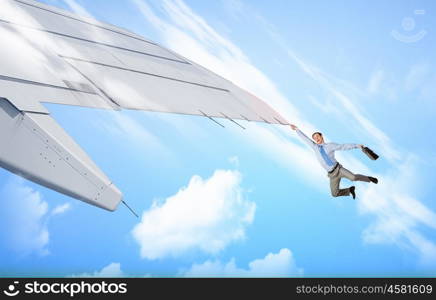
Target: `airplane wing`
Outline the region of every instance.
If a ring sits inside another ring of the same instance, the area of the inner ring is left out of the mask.
[[[0,136],[2,143],[0,151],[0,166],[40,184],[75,198],[111,211],[115,210],[122,198],[122,194],[116,187],[64,130],[58,125],[44,106],[44,102],[113,110],[132,109],[262,122],[276,124],[287,124],[286,120],[261,100],[214,73],[157,44],[129,31],[88,18],[80,17],[62,10],[30,0],[3,0],[0,9],[0,35],[2,42],[0,49]]]

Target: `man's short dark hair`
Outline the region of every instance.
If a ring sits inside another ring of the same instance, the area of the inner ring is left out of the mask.
[[[312,134],[312,138],[315,136],[313,135],[320,134],[318,135],[323,136],[321,132],[315,132]]]

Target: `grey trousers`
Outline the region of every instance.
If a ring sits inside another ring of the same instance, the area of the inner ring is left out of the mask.
[[[330,184],[331,192],[332,196],[336,197],[341,196],[346,196],[350,195],[350,189],[348,188],[340,189],[339,187],[341,178],[345,177],[346,178],[352,181],[359,181],[370,182],[370,181],[369,177],[364,175],[358,174],[354,174],[339,164],[336,168],[332,173],[328,173],[328,177],[330,178]]]

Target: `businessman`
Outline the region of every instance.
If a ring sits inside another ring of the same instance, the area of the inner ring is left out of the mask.
[[[352,195],[353,199],[356,197],[355,186],[341,189],[339,187],[341,178],[344,177],[352,181],[359,181],[372,182],[376,184],[378,183],[378,178],[358,174],[354,174],[342,166],[335,158],[335,151],[342,150],[348,150],[365,147],[363,145],[355,144],[347,144],[325,143],[322,133],[316,132],[312,134],[312,140],[306,136],[303,132],[299,130],[297,126],[290,124],[291,128],[296,131],[300,138],[310,146],[315,153],[317,159],[323,168],[327,171],[330,182],[331,194],[335,197]]]

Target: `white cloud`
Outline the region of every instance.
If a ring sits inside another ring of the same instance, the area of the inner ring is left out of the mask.
[[[325,101],[320,101],[322,100],[318,99],[311,95],[310,96],[309,94],[308,99],[314,107],[315,107],[320,111],[321,111],[326,114],[335,114],[339,115],[340,113],[340,111],[336,106],[333,101],[330,100],[328,96]]]
[[[124,141],[124,145],[129,145],[129,149],[133,151],[141,151],[141,153],[153,154],[155,155],[164,156],[167,158],[172,158],[173,154],[171,150],[163,144],[158,137],[151,132],[140,122],[125,113],[116,111],[118,112],[105,112],[100,114],[99,117],[94,120],[95,127],[100,130],[115,137],[118,140]]]
[[[431,249],[436,249],[436,244],[427,238],[421,233],[421,229],[425,227],[433,229],[436,229],[436,214],[428,208],[421,202],[411,195],[411,191],[416,184],[417,175],[414,164],[416,160],[412,156],[394,170],[395,175],[389,174],[379,178],[382,184],[368,186],[363,193],[358,207],[361,214],[368,214],[376,218],[363,233],[363,240],[367,243],[376,243],[393,244],[413,250],[417,252],[422,262],[430,264],[436,265],[436,251],[428,251]]]
[[[40,193],[25,185],[24,179],[14,177],[5,184],[0,192],[2,196],[0,204],[1,215],[0,222],[3,232],[3,244],[9,247],[13,250],[22,255],[27,255],[33,253],[44,255],[48,254],[49,232],[47,226],[49,211],[48,204],[43,199]]]
[[[327,92],[334,96],[338,100],[337,104],[342,105],[343,109],[351,115],[342,114],[349,119],[349,124],[357,123],[360,127],[367,134],[368,138],[373,139],[383,155],[392,162],[394,162],[402,156],[392,143],[389,137],[368,118],[354,102],[351,98],[346,95],[341,89],[348,84],[343,80],[339,80],[304,61],[289,49],[286,51],[290,57],[300,66],[302,70],[316,81],[321,87],[325,88]],[[338,82],[341,84],[336,84]]]
[[[377,68],[371,75],[369,79],[368,85],[366,89],[368,96],[372,96],[376,95],[379,100],[381,98],[389,100],[394,100],[398,99],[399,90],[400,86],[400,82],[396,80],[394,75],[389,73],[385,69]]]
[[[303,269],[297,267],[296,263],[291,251],[287,248],[283,248],[277,253],[269,253],[264,258],[251,261],[248,266],[248,269],[237,268],[234,258],[225,264],[217,260],[213,261],[209,260],[201,264],[195,264],[188,270],[184,272],[181,272],[181,275],[187,277],[299,277],[303,275]]]
[[[133,277],[152,278],[151,274],[139,275],[129,275],[124,272],[121,267],[121,265],[122,264],[113,262],[99,270],[91,273],[86,273],[76,274],[68,276],[66,277],[71,277],[75,278],[79,277],[84,278],[118,278]]]
[[[379,92],[381,85],[385,77],[383,70],[379,69],[372,74],[369,81],[367,90],[368,90],[369,93],[374,94],[378,92]]]
[[[240,20],[242,15],[244,14],[244,7],[243,3],[239,0],[222,0],[222,2],[224,6],[224,8],[231,17],[236,20]]]
[[[0,197],[3,201],[0,201],[0,226],[5,229],[2,234],[0,234],[3,244],[18,254],[24,256],[34,253],[41,255],[47,255],[50,253],[48,247],[50,240],[50,234],[48,226],[52,216],[62,214],[71,209],[71,205],[67,203],[57,206],[51,211],[47,202],[43,200],[41,193],[26,185],[26,181],[20,177],[12,176],[0,190]]]
[[[405,87],[406,91],[412,91],[422,86],[422,85],[425,81],[429,79],[431,73],[431,69],[429,64],[423,63],[420,63],[412,65],[405,79]]]
[[[301,142],[293,143],[290,139],[289,134],[296,134],[287,128],[270,128],[248,123],[246,131],[241,136],[241,138],[255,145],[270,159],[280,166],[288,169],[292,174],[302,178],[306,181],[310,183],[315,187],[329,194],[326,177],[325,173],[319,165],[311,149]]]
[[[71,209],[71,204],[69,203],[64,203],[66,204],[56,206],[51,212],[52,215],[59,215],[64,213]]]
[[[228,161],[236,167],[238,168],[240,164],[239,158],[236,156],[233,156],[229,157]]]
[[[101,277],[105,278],[118,277],[127,277],[121,269],[121,264],[119,263],[110,263],[110,264],[104,267],[100,270],[92,273],[84,273],[76,275],[72,275],[71,277]]]
[[[240,185],[241,175],[238,171],[224,170],[217,170],[210,178],[204,179],[196,175],[192,177],[188,185],[182,188],[174,195],[167,198],[161,204],[156,200],[151,208],[143,213],[140,223],[136,225],[132,231],[133,236],[140,246],[140,256],[148,259],[155,259],[167,256],[179,256],[191,250],[198,249],[207,253],[215,254],[222,250],[230,243],[245,238],[245,227],[253,222],[256,207],[254,203],[244,199]]]
[[[94,18],[85,8],[75,1],[73,0],[62,0],[63,2],[67,4],[70,9],[76,14],[81,16],[89,18],[94,19]]]
[[[418,63],[413,65],[412,65],[405,79],[405,87],[406,91],[411,92],[417,92],[419,98],[433,100],[436,95],[436,75],[433,67],[428,63]]]

